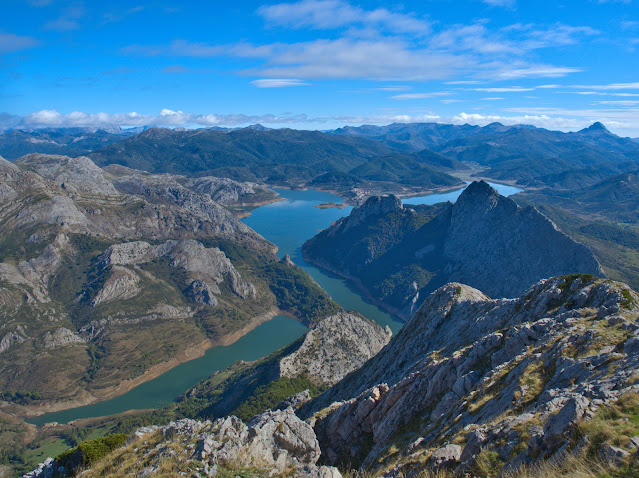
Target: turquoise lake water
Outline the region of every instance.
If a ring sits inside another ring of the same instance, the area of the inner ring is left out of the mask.
[[[203,357],[179,365],[155,379],[140,385],[129,392],[115,398],[90,405],[43,415],[28,421],[34,424],[42,424],[53,421],[64,423],[77,419],[110,415],[134,409],[155,408],[169,404],[182,393],[199,381],[239,360],[252,361],[265,356],[299,338],[307,329],[296,320],[282,316],[278,316],[253,330],[230,346],[210,348]],[[301,255],[301,247],[304,242],[336,220],[349,214],[352,208],[338,209],[320,209],[314,206],[327,202],[341,203],[343,199],[333,194],[309,190],[300,191],[283,189],[275,189],[285,200],[260,207],[242,221],[279,247],[279,257],[289,254],[294,262],[305,270],[346,310],[356,310],[384,326],[388,325],[395,334],[401,328],[402,322],[375,306],[360,295],[356,288],[345,280],[305,262]],[[445,201],[455,201],[463,189],[449,192],[408,198],[402,201],[406,204],[433,204]],[[522,191],[515,187],[490,183],[500,193],[507,196]]]

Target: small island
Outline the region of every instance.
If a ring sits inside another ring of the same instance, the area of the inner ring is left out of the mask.
[[[331,201],[332,202],[323,203],[313,206],[320,209],[328,209],[330,208],[343,209],[347,207],[347,205],[343,203],[335,203]]]

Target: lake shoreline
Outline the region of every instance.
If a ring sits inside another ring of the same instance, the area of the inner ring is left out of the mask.
[[[360,279],[333,268],[323,263],[308,256],[302,249],[302,256],[304,261],[350,282],[361,292],[362,296],[368,300],[374,305],[392,316],[397,317],[402,323],[406,323],[411,317],[405,318],[400,310],[381,301],[375,298],[372,294],[363,284]]]
[[[178,366],[196,359],[203,357],[206,351],[214,347],[223,347],[231,345],[259,326],[279,315],[287,316],[301,322],[300,318],[294,316],[288,311],[283,311],[274,307],[269,310],[255,317],[249,324],[235,332],[224,336],[216,340],[206,339],[187,348],[169,360],[155,365],[139,376],[125,381],[116,386],[105,389],[104,393],[92,394],[83,398],[43,405],[23,406],[13,414],[26,420],[39,417],[46,414],[59,412],[96,404],[119,397],[131,391],[141,385],[157,378]]]

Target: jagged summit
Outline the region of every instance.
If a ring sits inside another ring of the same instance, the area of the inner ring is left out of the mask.
[[[518,209],[516,203],[511,199],[501,195],[484,180],[472,182],[462,193],[455,204],[454,209],[457,212],[471,208],[474,214],[479,209],[484,209],[489,210],[499,206],[503,207],[510,211]]]
[[[371,196],[360,206],[352,210],[350,215],[337,221],[335,225],[340,231],[345,232],[366,221],[370,218],[383,216],[392,212],[403,209],[402,200],[396,196],[392,194],[385,196]]]
[[[590,126],[579,131],[579,133],[610,133],[610,131],[600,122],[595,122]]]
[[[403,207],[401,200],[396,195],[391,194],[384,196],[373,196],[368,198],[362,206],[358,209],[362,211],[366,211],[367,215],[380,214],[391,212],[395,210],[402,209]]]
[[[258,131],[267,131],[271,129],[271,128],[266,127],[261,124],[257,123],[258,124],[253,124],[246,127],[248,129],[250,129]]]

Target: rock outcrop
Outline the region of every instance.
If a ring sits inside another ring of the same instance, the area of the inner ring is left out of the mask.
[[[187,419],[180,420],[163,427],[152,426],[140,428],[130,437],[125,446],[102,461],[111,462],[111,474],[123,475],[147,477],[166,476],[168,463],[190,463],[192,470],[199,476],[224,476],[232,471],[239,473],[244,469],[258,472],[260,476],[292,476],[300,478],[342,478],[337,468],[317,465],[320,455],[320,448],[312,427],[298,418],[292,408],[265,412],[246,424],[234,416],[204,422]],[[26,477],[33,478],[48,478],[48,473],[59,472],[60,464],[49,458]],[[115,453],[136,464],[123,469],[123,460],[113,459]],[[90,468],[81,474],[87,477],[99,476],[98,471]],[[62,468],[63,474],[68,471]]]
[[[49,179],[62,185],[65,189],[87,193],[109,195],[118,195],[118,192],[111,182],[106,179],[103,170],[87,157],[83,156],[73,158],[59,155],[29,154],[17,160],[15,164],[24,169],[32,171],[44,178]]]
[[[374,468],[391,476],[410,475],[426,468],[452,467],[461,473],[472,470],[481,454],[491,453],[500,466],[514,469],[564,455],[575,448],[579,437],[578,424],[594,416],[601,407],[610,407],[625,397],[635,397],[639,390],[636,380],[639,363],[639,295],[623,284],[586,276],[566,276],[541,281],[517,299],[491,300],[478,290],[459,284],[449,284],[430,295],[415,316],[382,351],[363,366],[301,409],[302,416],[316,417],[315,429],[325,458],[329,464],[359,463],[365,468]]]
[[[280,375],[292,378],[304,373],[312,379],[322,384],[333,385],[350,373],[360,367],[369,359],[379,352],[390,340],[391,334],[390,329],[384,329],[374,322],[356,315],[343,312],[325,319],[307,333],[300,347],[280,360]]]
[[[492,297],[516,297],[539,280],[561,274],[582,273],[604,276],[604,273],[590,250],[564,234],[548,219],[532,207],[520,207],[512,199],[502,196],[484,181],[469,184],[455,204],[443,203],[438,205],[402,207],[400,199],[392,197],[370,197],[364,205],[353,210],[350,216],[340,220],[305,243],[301,251],[308,260],[356,282],[381,306],[405,319],[411,318],[428,294],[449,282],[460,282],[477,288]]]
[[[401,209],[403,208],[401,200],[396,196],[392,194],[387,196],[371,196],[360,206],[352,210],[350,215],[337,221],[329,230],[329,236],[338,235],[346,232],[364,223],[372,218],[376,218]]]

